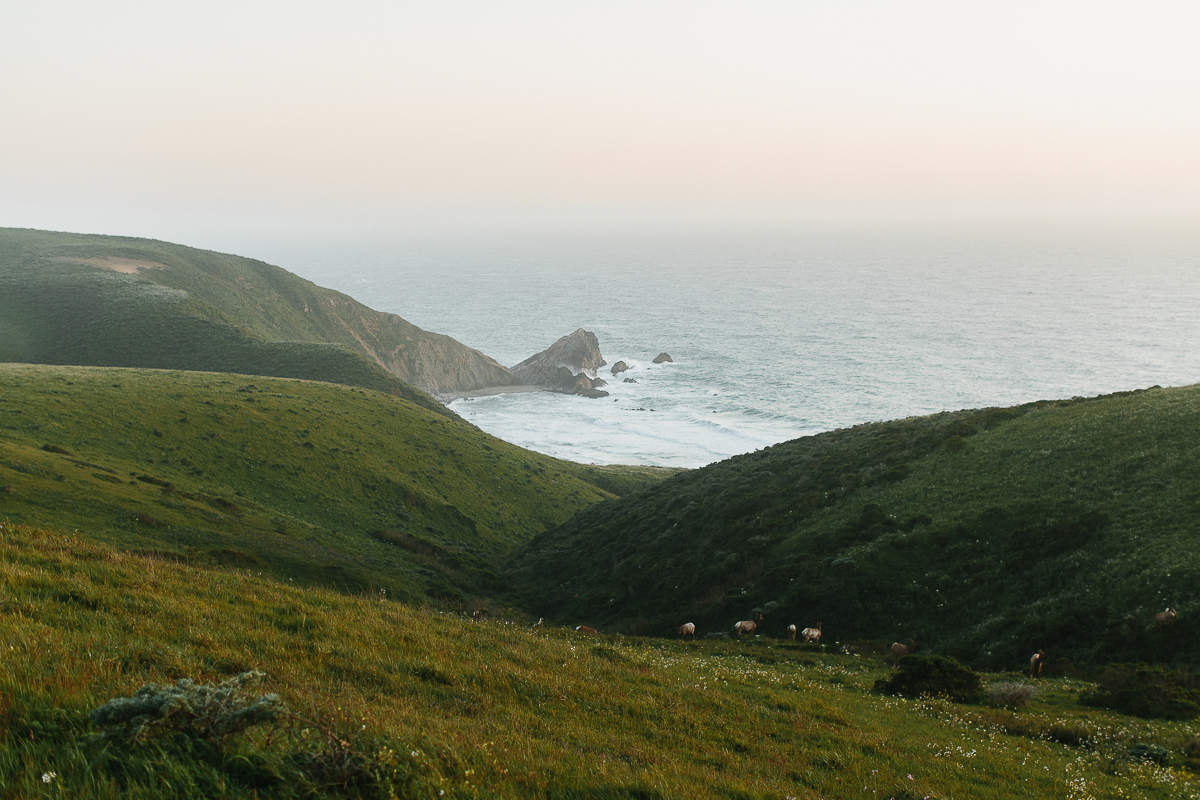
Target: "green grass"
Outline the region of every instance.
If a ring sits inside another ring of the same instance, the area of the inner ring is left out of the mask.
[[[260,261],[143,239],[0,228],[0,360],[38,363],[161,368],[257,374],[344,383],[391,392],[434,408],[436,403],[412,387],[431,392],[519,383],[511,373],[486,356],[443,335],[426,332],[396,316],[374,311],[343,294],[326,289]],[[128,275],[63,259],[125,258],[165,265]]]
[[[581,637],[568,630],[465,619],[380,599],[305,588],[240,568],[199,567],[86,542],[71,533],[0,525],[0,658],[0,795],[17,798],[388,796],[385,787],[364,781],[351,791],[327,786],[299,768],[336,742],[378,764],[377,779],[402,787],[404,797],[695,798],[969,797],[974,798],[1197,797],[1194,729],[1188,724],[1133,722],[1112,713],[1081,708],[1074,699],[1088,685],[1070,678],[1041,681],[1042,694],[1020,712],[934,700],[880,697],[868,689],[890,669],[881,661],[768,640],[677,642],[616,637]],[[212,683],[254,668],[268,674],[263,690],[278,692],[293,716],[215,744],[177,735],[137,744],[97,741],[87,713],[112,698],[184,677]],[[1139,742],[1167,748],[1170,768],[1130,759]],[[1083,732],[1091,745],[1063,745],[1064,731]]]
[[[381,591],[417,602],[478,603],[501,594],[506,584],[501,561],[537,534],[611,494],[588,481],[599,474],[607,485],[638,486],[661,476],[647,469],[591,468],[533,453],[489,436],[473,426],[388,394],[325,383],[220,374],[0,364],[0,493],[0,518],[74,533],[130,551],[146,551],[190,563],[239,565],[281,578],[353,591]]]
[[[705,631],[723,630],[757,610],[766,611],[765,633],[782,637],[784,626],[823,623],[825,638],[909,642],[991,669],[1020,667],[1038,647],[1047,650],[1052,664],[1064,658],[1082,664],[1137,660],[1193,664],[1200,660],[1200,513],[1200,387],[1140,391],[1091,399],[952,413],[855,427],[788,442],[681,475],[582,512],[562,527],[539,536],[522,559],[530,608],[558,619],[586,618],[610,630],[668,635],[686,618]],[[1170,604],[1180,612],[1177,624],[1158,630],[1150,617]]]

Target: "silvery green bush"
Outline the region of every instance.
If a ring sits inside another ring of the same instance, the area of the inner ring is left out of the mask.
[[[189,679],[181,679],[173,685],[146,684],[131,696],[115,698],[90,713],[90,719],[109,739],[136,740],[161,733],[179,732],[210,740],[218,740],[256,725],[276,720],[284,708],[277,694],[265,694],[254,698],[247,690],[248,686],[264,677],[263,673],[252,670],[216,685],[198,684]]]
[[[1028,703],[1037,693],[1037,689],[1030,685],[1013,682],[1001,682],[992,684],[988,687],[988,698],[995,704],[1013,707],[1021,707]]]

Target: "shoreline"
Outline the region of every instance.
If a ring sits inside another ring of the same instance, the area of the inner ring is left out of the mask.
[[[520,393],[550,391],[543,387],[524,385],[507,385],[452,392],[437,393],[433,395],[436,400],[447,406],[457,400],[511,393]]]

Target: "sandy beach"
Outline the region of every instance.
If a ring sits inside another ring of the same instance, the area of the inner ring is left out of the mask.
[[[508,385],[491,387],[455,392],[435,393],[434,398],[446,405],[456,400],[510,393],[518,393],[550,391],[542,387],[523,385]]]

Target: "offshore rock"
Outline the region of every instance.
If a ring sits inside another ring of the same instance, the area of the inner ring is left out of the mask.
[[[637,380],[633,378],[625,378],[623,383],[637,383]]]
[[[629,369],[628,365],[622,359],[613,365],[611,369],[611,374],[614,376]]]
[[[598,390],[605,383],[596,377],[596,371],[607,364],[601,355],[597,338],[593,333],[580,328],[567,336],[562,337],[550,347],[513,367],[512,371],[525,385],[536,386],[560,392],[577,394],[589,397],[606,397],[608,393]]]
[[[672,358],[667,352],[663,352],[654,358],[652,363],[657,364],[668,362],[674,363]]]

